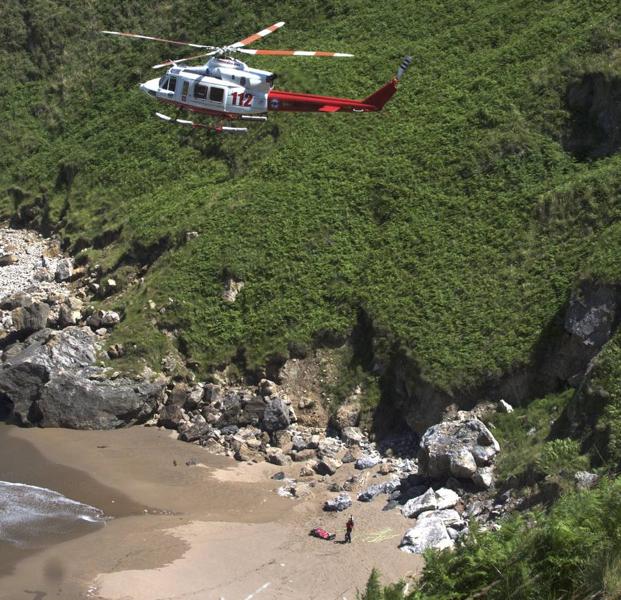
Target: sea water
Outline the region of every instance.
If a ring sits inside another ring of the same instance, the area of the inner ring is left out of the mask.
[[[106,517],[100,509],[71,499],[51,489],[18,483],[0,481],[0,542],[14,544],[23,548],[36,548],[64,538],[86,533],[91,529],[100,527],[105,523]]]

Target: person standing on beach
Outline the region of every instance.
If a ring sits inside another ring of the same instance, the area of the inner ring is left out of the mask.
[[[345,541],[347,543],[351,543],[351,535],[353,530],[354,524],[353,515],[350,515],[350,517],[346,524],[346,528]]]

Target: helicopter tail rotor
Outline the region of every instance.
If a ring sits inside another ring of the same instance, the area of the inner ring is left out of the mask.
[[[405,72],[412,62],[412,56],[406,56],[403,59],[398,69],[395,77],[375,92],[363,100],[364,103],[374,106],[377,110],[381,110],[397,91],[398,84]]]
[[[399,82],[403,76],[406,71],[411,64],[413,60],[414,59],[410,56],[405,56],[402,61],[397,71],[396,78]]]

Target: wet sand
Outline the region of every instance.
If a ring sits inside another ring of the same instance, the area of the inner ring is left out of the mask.
[[[380,500],[366,504],[355,502],[351,511],[357,522],[351,546],[309,538],[309,529],[319,525],[342,536],[346,514],[323,514],[322,503],[328,495],[323,485],[313,489],[309,497],[297,500],[280,498],[273,492],[281,483],[268,478],[280,468],[264,463],[249,465],[209,454],[204,449],[172,439],[168,432],[144,427],[112,431],[76,431],[53,429],[0,428],[0,478],[52,488],[71,498],[100,508],[114,519],[95,531],[54,545],[30,555],[14,558],[12,573],[0,575],[0,600],[43,599],[151,600],[164,599],[257,599],[355,598],[356,589],[362,589],[372,567],[379,567],[387,582],[420,571],[422,559],[398,551],[397,544],[408,523],[397,511],[381,512]],[[297,475],[300,464],[289,469]]]

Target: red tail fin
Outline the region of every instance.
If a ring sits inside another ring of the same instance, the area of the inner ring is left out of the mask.
[[[374,105],[379,111],[390,100],[397,90],[397,85],[403,75],[412,62],[412,57],[406,56],[402,61],[397,72],[396,77],[372,94],[363,100],[364,103]]]
[[[362,101],[366,104],[370,104],[377,107],[378,110],[381,110],[397,91],[397,79],[393,79]]]

